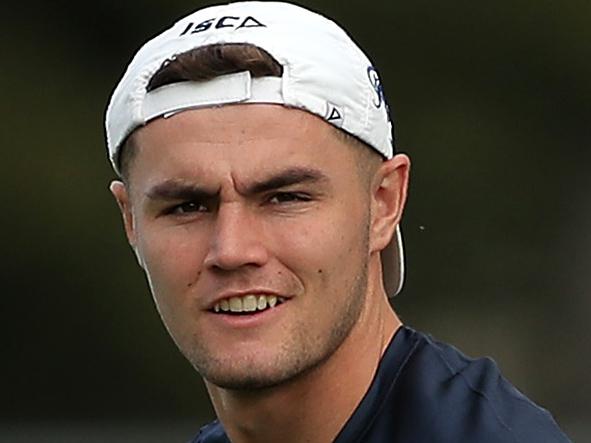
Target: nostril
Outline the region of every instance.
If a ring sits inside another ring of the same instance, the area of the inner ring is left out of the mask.
[[[211,269],[222,270],[233,270],[246,265],[261,266],[267,262],[269,256],[265,241],[264,231],[261,227],[259,216],[250,212],[247,207],[238,202],[233,204],[225,203],[220,204],[215,223],[215,227],[210,238],[209,249],[204,264]]]

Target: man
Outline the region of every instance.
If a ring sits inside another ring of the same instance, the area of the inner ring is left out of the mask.
[[[387,299],[400,290],[403,277],[402,244],[398,228],[406,197],[410,161],[406,155],[395,152],[387,106],[379,77],[373,65],[341,28],[325,18],[289,3],[245,2],[207,8],[192,14],[146,44],[134,58],[112,96],[106,119],[108,148],[113,166],[121,178],[110,185],[122,213],[127,237],[146,275],[162,320],[182,353],[203,377],[219,420],[203,428],[194,442],[218,442],[568,442],[548,413],[533,404],[501,377],[490,359],[470,360],[451,347],[402,325]]]

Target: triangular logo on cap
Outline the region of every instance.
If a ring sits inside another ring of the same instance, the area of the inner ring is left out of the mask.
[[[328,119],[330,121],[334,120],[338,120],[342,119],[342,117],[337,108],[332,108],[331,114],[330,115]]]
[[[266,27],[266,25],[265,25],[253,17],[252,16],[248,16],[242,23],[238,28],[243,28],[262,27]]]
[[[332,124],[338,126],[342,125],[343,121],[343,113],[335,106],[331,104],[328,104],[328,109],[327,116],[326,120]]]

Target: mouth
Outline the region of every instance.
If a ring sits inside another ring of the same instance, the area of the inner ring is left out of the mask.
[[[239,315],[250,315],[273,309],[286,302],[286,298],[273,295],[261,294],[249,294],[242,296],[235,296],[217,301],[209,311],[216,314]]]

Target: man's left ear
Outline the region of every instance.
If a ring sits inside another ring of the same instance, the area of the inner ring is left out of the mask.
[[[400,222],[406,201],[410,168],[410,158],[405,154],[396,154],[393,158],[385,161],[381,164],[374,175],[371,190],[371,220],[370,245],[371,251],[380,251],[388,245],[396,227]]]

